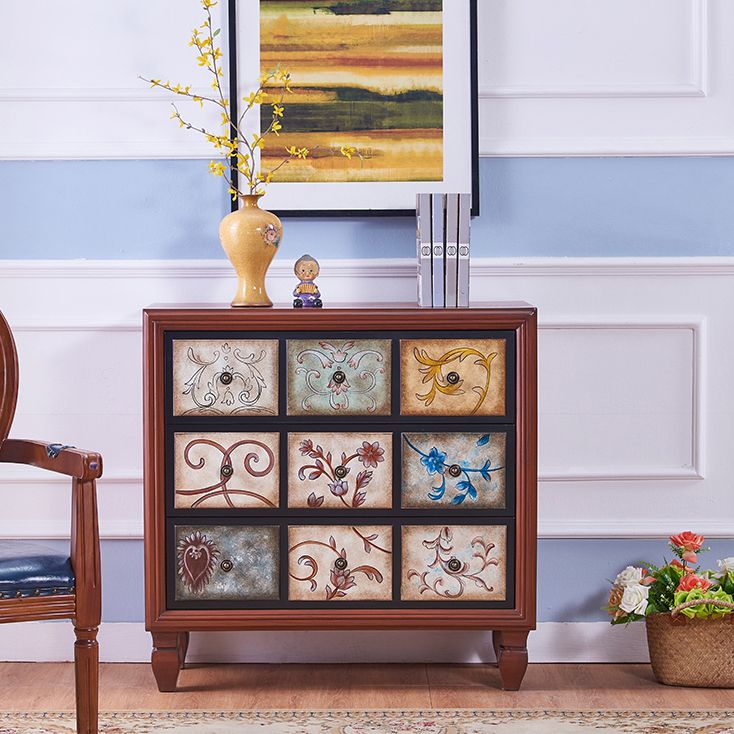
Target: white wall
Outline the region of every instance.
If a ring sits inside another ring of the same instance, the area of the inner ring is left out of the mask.
[[[731,295],[734,289],[734,259],[686,259],[625,261],[616,259],[480,260],[473,265],[473,301],[526,299],[540,308],[540,534],[544,537],[658,537],[690,527],[709,536],[732,536],[734,455],[734,383],[729,375],[734,353],[730,322]],[[16,333],[22,368],[19,406],[13,434],[91,447],[104,453],[107,470],[101,485],[101,525],[104,538],[142,537],[141,308],[152,303],[227,302],[234,286],[229,266],[220,261],[164,262],[0,262],[0,287],[4,310]],[[68,531],[68,499],[55,480],[28,469],[6,467],[0,484],[22,484],[23,491],[12,493],[0,516],[0,537],[60,537]],[[409,261],[324,261],[322,288],[331,304],[386,301],[410,303],[414,298],[414,267]],[[292,278],[290,263],[276,261],[270,287],[273,296],[287,302]],[[40,503],[49,510],[41,515],[33,511]],[[28,293],[34,294],[34,308],[28,309]]]
[[[482,155],[722,154],[734,152],[734,2],[725,0],[479,0],[480,145]],[[32,44],[24,33],[6,33],[0,55],[0,158],[209,158],[208,144],[196,135],[188,134],[168,119],[172,96],[149,88],[137,78],[140,74],[198,85],[209,84],[196,66],[187,41],[190,29],[201,21],[197,0],[149,0],[145,3],[72,0],[62,4],[41,0],[25,0],[2,9],[6,28],[33,28]],[[223,12],[227,4],[222,0],[217,11]]]

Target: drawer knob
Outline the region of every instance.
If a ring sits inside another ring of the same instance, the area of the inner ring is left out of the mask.
[[[229,372],[223,372],[220,376],[220,382],[225,385],[228,385],[232,383],[233,379],[233,375]]]
[[[231,571],[233,568],[233,563],[229,560],[224,560],[220,563],[220,567],[222,571],[226,573]]]
[[[454,557],[449,560],[447,565],[450,571],[454,572],[458,572],[461,568],[462,564],[460,560]]]
[[[346,380],[346,375],[342,370],[338,370],[334,372],[333,377],[334,382],[339,385],[343,384]]]
[[[457,372],[453,371],[447,374],[446,378],[447,382],[451,385],[457,385],[460,380],[460,376]]]
[[[448,472],[452,477],[457,478],[462,474],[462,468],[457,464],[453,464],[448,468]]]
[[[232,466],[228,464],[224,464],[220,469],[220,473],[222,477],[227,479],[233,476],[234,470]]]
[[[347,567],[348,563],[346,559],[342,557],[338,557],[335,561],[334,565],[337,570],[344,571]]]
[[[335,476],[339,479],[343,479],[348,473],[348,469],[344,466],[337,466],[334,470],[334,472]]]

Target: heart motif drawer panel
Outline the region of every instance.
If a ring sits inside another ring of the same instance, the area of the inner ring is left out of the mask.
[[[179,525],[174,527],[176,562],[175,597],[177,601],[232,600],[279,600],[279,528],[274,526],[215,526]]]
[[[392,599],[392,526],[334,525],[289,526],[288,533],[288,597],[290,601],[386,601]]]
[[[506,469],[507,457],[507,433],[498,431],[491,433],[402,433],[402,468],[401,506],[405,509],[412,508],[426,509],[450,508],[504,509],[507,503]]]
[[[175,509],[250,508],[277,508],[279,503],[279,451],[280,435],[275,433],[192,433],[179,432],[174,434],[174,505]]]
[[[288,340],[287,350],[288,416],[316,415],[333,416],[342,415],[389,415],[391,408],[391,343],[390,339],[324,340],[295,340]]]
[[[477,339],[469,337],[465,339],[413,339],[401,340],[400,349],[401,387],[401,414],[408,416],[428,415],[433,416],[506,416],[506,363],[507,341],[503,339]]]
[[[274,340],[203,340],[173,340],[173,413],[177,416],[239,416],[278,415],[278,342]]]
[[[347,432],[343,433],[321,433],[301,432],[288,434],[288,506],[294,508],[353,509],[392,508],[392,433]]]
[[[504,601],[506,597],[507,550],[507,528],[503,526],[469,525],[422,525],[402,527],[402,562],[401,599],[405,601]]]

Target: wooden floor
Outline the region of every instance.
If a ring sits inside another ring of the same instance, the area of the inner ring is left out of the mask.
[[[280,709],[465,708],[493,708],[628,709],[632,710],[734,708],[734,691],[670,688],[656,684],[648,665],[530,665],[522,691],[513,693],[499,691],[499,676],[495,667],[444,665],[189,665],[181,674],[178,693],[159,694],[149,666],[140,664],[108,664],[101,666],[100,706],[103,711],[197,709],[220,710],[243,709]],[[0,663],[0,710],[54,711],[73,710],[73,668],[71,664]]]

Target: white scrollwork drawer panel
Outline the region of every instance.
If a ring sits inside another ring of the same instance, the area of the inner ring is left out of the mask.
[[[392,528],[388,526],[368,526],[356,525],[319,525],[291,526],[288,530],[288,601],[338,602],[343,601],[387,601],[392,599]]]
[[[502,431],[476,433],[454,432],[402,433],[401,505],[404,509],[487,510],[501,510],[507,508],[507,434]]]
[[[193,340],[173,340],[173,412],[175,416],[272,416],[278,414],[278,342],[274,340],[230,340],[224,338],[216,340],[211,339]]]
[[[507,548],[507,528],[503,526],[479,525],[441,525],[403,526],[402,531],[402,559],[401,600],[406,601],[423,601],[427,602],[446,601],[485,601],[490,602],[506,600]]]
[[[324,340],[289,340],[287,349],[288,401],[288,414],[296,416],[309,415],[389,415],[391,411],[391,341],[382,339],[350,340],[325,338]]]
[[[506,363],[507,341],[503,339],[468,339],[413,339],[401,340],[400,349],[401,415],[462,416],[506,416]]]
[[[280,596],[279,585],[279,526],[176,525],[174,529],[175,537],[175,597],[177,601],[238,600],[278,600]]]
[[[299,432],[288,434],[288,506],[292,508],[331,509],[351,510],[381,508],[388,509],[392,507],[392,434],[359,432],[331,433]]]
[[[174,508],[208,510],[208,509],[277,508],[279,504],[279,450],[280,438],[278,433],[193,433],[182,432],[174,434]]]

